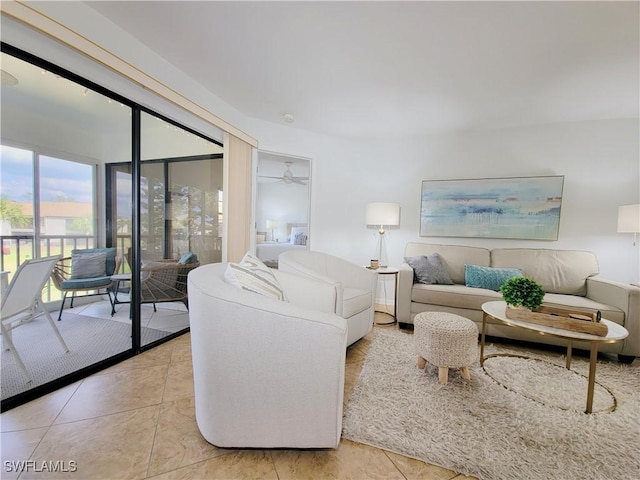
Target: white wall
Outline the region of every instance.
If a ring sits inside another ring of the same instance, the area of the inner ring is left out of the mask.
[[[556,124],[396,140],[377,138],[368,143],[353,142],[302,131],[290,126],[273,124],[246,117],[163,60],[129,35],[103,19],[92,10],[79,3],[44,2],[49,14],[141,68],[258,139],[261,149],[312,159],[310,234],[311,248],[335,254],[363,264],[368,261],[375,247],[375,233],[364,225],[365,203],[376,201],[399,202],[402,208],[400,229],[392,231],[387,240],[390,264],[399,264],[406,241],[422,241],[487,246],[514,246],[587,249],[596,252],[603,276],[624,282],[640,280],[640,253],[629,235],[616,233],[617,205],[640,202],[639,121],[635,119]],[[565,175],[565,184],[559,240],[554,242],[426,238],[419,237],[419,212],[421,180],[546,175]],[[36,54],[57,53],[58,48],[46,47],[22,32],[18,39]],[[178,120],[180,115],[168,105],[159,110]],[[144,92],[130,88],[129,98],[144,97]],[[3,40],[11,42],[6,30],[3,20]],[[126,94],[127,87],[117,86],[116,90]],[[163,103],[146,99],[157,108]],[[81,65],[77,60],[65,66]],[[194,124],[194,128],[207,129]]]
[[[404,245],[409,241],[464,244],[488,247],[529,247],[591,250],[598,256],[602,276],[624,282],[637,281],[640,277],[640,248],[632,246],[632,235],[616,233],[617,207],[623,204],[640,203],[639,123],[637,119],[567,123],[461,133],[403,140],[378,139],[370,144],[360,144],[321,136],[255,120],[250,131],[260,140],[262,148],[313,158],[311,230],[311,248],[328,252],[365,264],[375,248],[375,231],[364,227],[365,203],[376,201],[401,203],[401,228],[390,231],[387,244],[390,265],[397,265],[402,259]],[[565,175],[559,241],[525,241],[489,239],[419,237],[421,180],[526,176]]]

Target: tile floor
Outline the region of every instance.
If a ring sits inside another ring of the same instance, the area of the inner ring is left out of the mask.
[[[400,479],[461,480],[470,478],[452,471],[344,439],[336,450],[251,450],[221,449],[208,444],[199,433],[195,422],[193,384],[191,372],[190,337],[186,334],[158,347],[53,393],[0,415],[2,469],[0,476],[3,480],[41,478],[106,479],[141,479],[150,478],[162,480],[257,478],[288,479]],[[398,328],[376,326],[372,333],[348,349],[345,388],[346,402],[356,381],[372,338],[377,328]],[[16,472],[20,460],[31,460],[30,471]],[[59,461],[57,473],[47,472],[42,463]]]

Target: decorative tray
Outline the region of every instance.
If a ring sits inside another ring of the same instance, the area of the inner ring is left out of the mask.
[[[562,329],[599,336],[606,336],[608,332],[607,326],[599,321],[599,315],[581,312],[576,312],[569,310],[546,306],[542,306],[533,311],[522,308],[515,308],[507,305],[505,312],[505,316],[510,319],[523,321],[540,325]]]

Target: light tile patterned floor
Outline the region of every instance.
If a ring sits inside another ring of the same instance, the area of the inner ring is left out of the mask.
[[[193,382],[191,372],[190,338],[187,334],[58,391],[7,412],[1,415],[2,479],[16,479],[19,474],[9,471],[5,462],[34,461],[33,465],[42,466],[42,462],[59,460],[61,467],[71,470],[71,461],[77,462],[77,472],[25,472],[18,478],[22,480],[33,478],[114,479],[244,479],[248,478],[297,479],[405,479],[462,480],[469,477],[435,466],[343,439],[336,450],[307,451],[301,450],[239,450],[219,449],[206,442],[200,434],[195,423]],[[346,400],[355,384],[371,340],[375,332],[348,348],[345,394]]]

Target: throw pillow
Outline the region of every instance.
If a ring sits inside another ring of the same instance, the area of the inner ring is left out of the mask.
[[[510,278],[523,276],[522,270],[517,268],[497,268],[466,264],[465,267],[465,283],[467,287],[482,288],[490,290],[499,291],[501,286]]]
[[[277,280],[272,270],[264,264],[261,260],[249,253],[247,253],[240,263],[229,263],[225,271],[224,280],[228,283],[242,289],[283,301],[288,301],[284,291]]]
[[[76,253],[72,255],[72,268],[71,279],[79,279],[103,277],[106,276],[106,253]]]
[[[307,243],[307,237],[306,233],[300,232],[299,232],[295,235],[293,244],[296,245],[306,245]]]
[[[177,263],[184,265],[194,263],[198,262],[197,261],[197,255],[191,252],[185,252],[180,258]]]
[[[308,227],[292,227],[291,230],[289,239],[289,243],[291,244],[295,244],[296,235],[299,233],[303,233],[304,235],[308,235]]]
[[[431,284],[442,284],[451,285],[453,283],[446,269],[442,263],[439,254],[436,253],[426,256],[405,257],[405,261],[414,269],[414,283]]]

